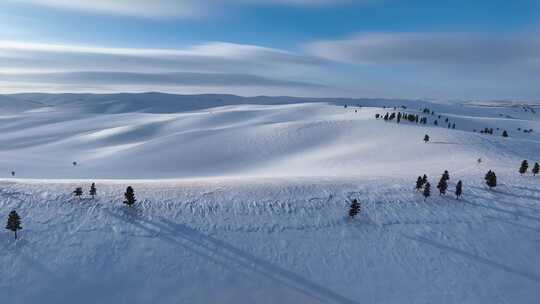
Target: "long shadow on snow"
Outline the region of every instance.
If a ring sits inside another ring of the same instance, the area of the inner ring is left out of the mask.
[[[115,213],[105,209],[104,212],[112,216],[127,222],[135,226],[156,234],[156,237],[181,246],[192,252],[234,272],[240,272],[231,265],[231,261],[247,270],[262,275],[284,286],[295,290],[305,295],[315,298],[324,303],[331,301],[335,303],[350,304],[359,304],[354,301],[330,290],[325,287],[312,282],[290,271],[281,268],[237,248],[225,242],[202,233],[186,225],[177,223],[161,218],[161,221],[167,223],[166,225],[146,219],[140,216],[123,215]],[[156,228],[155,230],[140,224],[145,223]],[[180,241],[175,237],[179,237],[188,242],[187,244]],[[199,248],[188,246],[189,242]],[[159,232],[165,231],[168,235]],[[217,257],[222,257],[223,261]]]
[[[525,218],[531,220],[540,222],[540,218],[524,214],[521,212],[517,211],[511,211],[496,207],[492,206],[489,206],[477,203],[472,202],[465,199],[461,199],[460,201],[466,204],[471,205],[476,207],[480,207],[500,212],[512,215],[516,217],[520,217]]]
[[[539,197],[535,196],[519,194],[509,193],[499,191],[495,190],[489,190],[489,193],[496,195],[507,196],[509,196],[513,198],[519,198],[531,200],[535,200],[535,201],[539,200]],[[473,186],[471,186],[471,189],[481,190],[482,191],[486,191],[486,189],[484,188]]]
[[[484,218],[488,219],[505,223],[511,225],[513,225],[519,228],[535,231],[535,232],[540,233],[540,228],[537,228],[525,225],[515,222],[512,221],[508,219],[491,216],[484,216]]]
[[[447,245],[439,243],[429,239],[419,236],[411,236],[401,233],[404,238],[418,242],[430,245],[441,250],[456,254],[466,258],[470,259],[479,263],[487,265],[503,271],[523,277],[533,281],[540,282],[540,275],[535,274],[520,270],[515,269],[509,266],[491,260]]]
[[[540,190],[526,187],[518,186],[513,186],[513,188],[514,188],[527,191],[535,193],[538,193],[540,197]]]
[[[516,208],[521,208],[530,210],[534,212],[539,212],[540,214],[540,208],[536,208],[511,202],[500,200],[496,200],[496,202],[504,205],[508,205],[512,206]],[[475,198],[474,197],[484,200],[486,200],[486,198],[479,196],[475,194],[470,193],[467,196]]]

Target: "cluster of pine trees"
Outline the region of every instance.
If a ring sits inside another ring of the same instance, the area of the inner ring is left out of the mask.
[[[420,192],[421,190],[423,197],[424,195],[424,200],[431,196],[431,185],[428,181],[427,175],[425,174],[417,178],[415,189]],[[448,187],[448,181],[450,180],[450,176],[448,170],[445,170],[440,179],[437,185],[437,189],[439,190],[440,195],[446,195]],[[456,199],[460,198],[463,192],[463,187],[462,182],[460,179],[456,185],[455,193]]]
[[[519,169],[519,173],[522,175],[528,172],[529,165],[527,160],[523,160],[521,164]],[[540,171],[540,166],[538,162],[535,162],[535,163],[531,171],[533,174],[533,176],[536,176]]]
[[[375,114],[375,118],[378,119],[382,117],[384,121],[392,121],[395,119],[397,123],[401,123],[402,119],[413,123],[427,124],[427,118],[425,117],[420,117],[419,115],[402,112],[397,112],[397,115],[394,111],[393,113],[385,112],[387,113],[383,116],[379,114]]]
[[[82,196],[84,192],[83,191],[82,187],[75,187],[77,188],[73,191],[73,195],[78,198],[81,199]],[[94,199],[97,193],[97,189],[96,188],[95,183],[92,183],[89,190],[89,195]]]
[[[482,130],[480,130],[480,133],[484,134],[488,134],[492,135],[493,133],[493,128],[485,128]]]
[[[428,121],[426,116],[420,116],[416,114],[412,114],[404,112],[397,112],[397,115],[395,112],[391,113],[387,112],[384,116],[380,114],[375,114],[375,118],[378,119],[382,117],[384,121],[392,121],[395,119],[398,124],[402,120],[406,120],[410,122],[422,124],[427,124]],[[455,129],[456,125],[455,123],[450,123],[449,118],[445,118],[445,122],[448,128]],[[436,113],[425,107],[422,111],[423,114],[432,115]],[[437,126],[439,125],[439,122],[436,118],[432,123]],[[438,115],[438,119],[441,119],[441,115]],[[405,109],[407,107],[402,107]],[[396,107],[393,108],[396,110]]]

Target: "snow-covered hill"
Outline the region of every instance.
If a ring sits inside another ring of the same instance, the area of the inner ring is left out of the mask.
[[[144,94],[88,95],[77,94],[57,95],[29,94],[13,95],[29,103],[43,106],[0,116],[0,176],[9,177],[13,169],[20,178],[176,178],[250,176],[269,177],[292,176],[409,176],[419,170],[438,174],[442,167],[455,171],[471,167],[480,156],[494,165],[513,165],[522,158],[533,158],[540,149],[540,113],[527,112],[521,107],[487,107],[435,104],[421,101],[377,100],[313,100],[278,98],[239,98],[234,105],[220,105],[233,103],[234,96],[226,95],[182,96],[149,93]],[[408,113],[416,114],[426,106],[435,111],[435,115],[428,115],[428,124],[424,126],[405,122],[398,124],[375,120],[375,113],[384,114],[388,111],[380,106],[405,106]],[[494,135],[481,135],[472,131],[487,128],[494,128]],[[422,138],[427,132],[432,138],[432,144],[422,145]],[[456,129],[448,129],[446,119],[456,124]],[[511,137],[505,139],[499,135],[506,129]],[[433,120],[438,120],[439,127],[432,126]],[[517,129],[537,131],[525,133]],[[340,106],[347,102],[349,107]]]
[[[517,170],[522,159],[540,162],[540,109],[528,105],[437,103],[427,101],[271,98],[265,97],[244,98],[228,95],[179,96],[150,93],[101,95],[83,94],[24,94],[0,96],[0,221],[14,208],[22,217],[23,229],[17,242],[10,231],[0,232],[0,303],[331,303],[536,303],[540,295],[540,176],[519,175]],[[398,111],[419,115],[424,107],[434,111],[426,125],[375,119],[375,114],[392,113],[394,105]],[[426,201],[414,188],[417,175],[428,174],[433,196]],[[86,193],[91,182],[97,182],[98,198],[75,199],[70,192],[82,185]],[[443,170],[450,170],[449,195],[439,196],[435,186]],[[138,202],[133,209],[122,205],[123,193],[129,184],[134,187]],[[346,218],[350,198],[359,198],[363,210],[356,220]],[[497,173],[499,184],[494,190],[487,190],[483,178],[489,168]],[[458,179],[464,182],[464,198],[458,202],[451,195]],[[478,133],[483,128],[493,128],[493,135]],[[426,133],[432,138],[426,145],[422,140]],[[510,137],[500,136],[505,129]],[[455,130],[446,126],[455,123]]]

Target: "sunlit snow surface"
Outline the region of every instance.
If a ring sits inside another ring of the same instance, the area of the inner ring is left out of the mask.
[[[11,231],[0,232],[0,303],[444,303],[537,303],[540,295],[540,178],[517,173],[521,160],[540,161],[540,115],[516,106],[441,104],[417,101],[368,100],[346,101],[259,98],[245,99],[222,95],[176,97],[168,95],[27,95],[0,96],[0,220],[15,208],[21,216],[23,229],[16,242]],[[405,105],[411,114],[426,106],[436,111],[427,125],[387,122],[373,116],[393,111],[380,107]],[[417,175],[428,174],[433,196],[425,201],[413,188]],[[449,195],[439,196],[435,187],[443,170],[450,170]],[[346,218],[350,197],[362,201],[362,213],[354,221]],[[134,209],[123,206],[123,193],[129,184],[134,188],[138,201]],[[489,168],[497,173],[499,185],[490,192],[482,179]],[[464,182],[464,198],[458,201],[451,195],[459,178]],[[93,200],[86,195],[91,182],[97,182],[98,196]],[[78,186],[84,187],[85,195],[81,201],[70,194]],[[494,136],[471,131],[492,127]],[[456,124],[456,130],[446,128],[445,118]],[[432,142],[425,144],[421,139],[428,133]],[[510,138],[499,136],[506,129]],[[534,129],[530,134],[516,129]]]

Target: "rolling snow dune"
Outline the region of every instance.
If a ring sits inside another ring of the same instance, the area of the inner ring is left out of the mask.
[[[429,124],[425,126],[404,122],[397,124],[374,119],[375,113],[384,114],[388,110],[370,106],[374,101],[367,99],[361,109],[351,105],[347,108],[328,102],[285,103],[285,98],[277,98],[282,104],[239,104],[192,110],[196,100],[229,100],[232,96],[210,95],[193,97],[195,101],[185,103],[180,98],[173,107],[174,95],[165,95],[165,102],[156,102],[155,93],[128,95],[58,95],[25,94],[15,96],[39,104],[51,103],[42,111],[37,108],[0,117],[0,176],[8,177],[13,169],[22,178],[148,178],[238,177],[323,176],[409,176],[417,167],[428,171],[439,170],[441,156],[446,154],[445,167],[450,170],[462,170],[475,164],[476,159],[480,157],[502,164],[513,163],[522,158],[533,158],[540,147],[537,132],[524,133],[517,128],[540,130],[538,114],[524,111],[520,107],[487,108],[395,101],[397,106],[406,103],[408,113],[417,113],[425,105],[438,112],[429,118]],[[494,135],[481,135],[470,131],[498,127]],[[426,132],[433,138],[431,144],[420,144]],[[456,124],[456,130],[446,129],[445,118]],[[510,138],[501,138],[502,129],[509,132]],[[443,127],[435,127],[431,124],[436,118]],[[111,108],[135,111],[115,113]],[[96,115],[97,109],[104,112]],[[70,165],[75,160],[78,166]],[[149,96],[149,100],[138,102]]]
[[[9,231],[0,232],[0,303],[390,303],[537,303],[540,296],[540,176],[519,175],[517,170],[522,159],[540,162],[540,108],[510,104],[445,104],[422,101],[367,99],[324,99],[214,95],[182,96],[156,93],[136,94],[33,94],[0,95],[0,220],[14,209],[21,215],[23,228],[16,242]],[[393,107],[415,115],[427,107],[435,111],[426,124],[377,120],[374,115],[394,112]],[[426,200],[413,188],[417,176],[428,174],[433,196]],[[443,170],[450,170],[449,195],[439,196],[436,185]],[[132,209],[121,204],[127,185],[133,186],[138,201]],[[351,197],[362,201],[361,215],[351,221],[347,216]],[[497,173],[499,184],[494,190],[487,190],[483,177],[490,168]],[[458,202],[452,195],[457,180],[464,181],[464,197]],[[89,183],[96,182],[99,193],[94,200],[87,195]],[[72,191],[83,185],[85,193],[83,199],[73,198]],[[485,128],[494,128],[493,135],[478,133]],[[429,143],[422,142],[426,133],[432,138]],[[446,120],[457,125],[449,130]],[[505,129],[510,137],[500,136]]]

